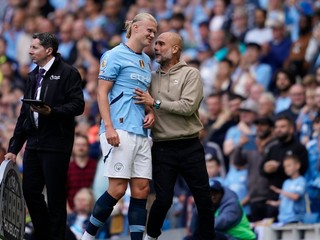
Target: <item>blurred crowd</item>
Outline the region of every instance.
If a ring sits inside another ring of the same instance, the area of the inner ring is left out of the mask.
[[[150,12],[158,21],[158,33],[169,31],[177,32],[183,37],[184,45],[182,57],[187,63],[199,69],[202,77],[205,95],[201,107],[201,117],[204,127],[201,138],[205,148],[209,177],[218,180],[236,193],[250,221],[255,223],[271,217],[277,222],[284,210],[273,201],[288,197],[283,191],[293,191],[299,197],[291,198],[292,209],[296,209],[296,203],[305,208],[299,212],[300,217],[287,220],[283,223],[303,221],[303,213],[320,213],[320,29],[320,0],[86,0],[0,0],[0,157],[5,153],[17,119],[27,75],[35,67],[28,54],[33,32],[52,32],[60,39],[59,50],[64,60],[78,69],[81,74],[86,105],[84,114],[77,118],[76,134],[68,181],[68,203],[70,231],[76,236],[80,236],[91,210],[95,198],[106,189],[103,179],[103,160],[100,152],[98,134],[100,119],[96,98],[97,80],[100,56],[107,50],[126,40],[124,28],[124,20],[131,20],[138,12]],[[163,228],[189,227],[193,203],[183,179],[178,180],[173,205]],[[115,235],[128,234],[126,218],[128,199],[124,198],[114,212],[112,219],[100,233],[101,239]],[[288,189],[287,179],[292,180],[292,175],[283,163],[288,154],[298,159],[298,171],[304,180]],[[23,167],[21,154],[17,160],[21,171]],[[144,49],[153,60],[153,49]],[[158,66],[154,62],[153,71]]]

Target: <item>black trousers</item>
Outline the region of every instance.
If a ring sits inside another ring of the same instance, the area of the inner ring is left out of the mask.
[[[250,215],[250,221],[252,222],[256,222],[261,220],[267,217],[268,213],[267,212],[268,209],[267,208],[266,200],[262,200],[264,201],[254,202],[250,203],[251,214]]]
[[[26,150],[24,155],[23,164],[23,191],[28,210],[31,217],[35,232],[35,236],[37,240],[63,240],[65,236],[66,222],[66,182],[68,169],[70,158],[70,154],[54,152],[31,150]],[[47,204],[43,192],[44,186],[46,186],[47,198]]]
[[[172,203],[175,183],[179,173],[184,178],[194,198],[197,208],[199,216],[199,231],[201,239],[210,240],[214,239],[214,212],[209,187],[208,176],[206,168],[203,147],[198,138],[161,142],[154,142],[152,149],[153,176],[154,186],[156,194],[156,198],[150,210],[147,226],[147,234],[153,237],[158,237],[161,233],[161,228],[166,215]]]

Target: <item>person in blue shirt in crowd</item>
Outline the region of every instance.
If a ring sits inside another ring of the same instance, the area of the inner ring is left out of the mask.
[[[149,181],[152,177],[151,149],[147,129],[152,127],[154,123],[154,114],[152,109],[143,105],[137,105],[134,103],[133,94],[135,88],[139,88],[146,92],[151,82],[151,61],[148,55],[143,52],[143,49],[151,44],[157,31],[157,22],[153,16],[147,13],[140,13],[135,16],[133,20],[126,22],[127,35],[128,41],[120,44],[111,50],[104,53],[101,58],[100,65],[98,96],[98,103],[100,112],[102,119],[100,130],[100,139],[102,151],[106,161],[105,168],[105,175],[109,180],[109,186],[107,191],[103,193],[97,201],[85,233],[82,237],[82,240],[93,240],[99,228],[103,226],[111,214],[114,207],[119,200],[124,195],[129,182],[131,190],[131,196],[128,214],[131,239],[136,240],[142,239],[147,217],[146,203],[149,192]]]
[[[224,181],[224,186],[228,187],[229,188],[236,193],[240,201],[241,205],[242,205],[247,216],[251,215],[250,214],[249,198],[248,185],[248,171],[245,159],[239,159],[236,163],[232,163],[232,165],[229,170]]]
[[[319,213],[320,211],[320,200],[319,202],[320,196],[320,160],[319,162],[320,156],[319,144],[320,132],[320,116],[317,116],[314,120],[312,126],[313,124],[313,130],[314,138],[306,144],[309,160],[309,166],[305,176],[307,183],[307,192],[310,200],[310,204],[311,212],[314,212]]]
[[[300,161],[298,157],[293,155],[289,155],[284,158],[283,163],[284,168],[285,172],[290,178],[284,181],[281,189],[274,186],[270,186],[271,189],[278,194],[280,194],[279,200],[277,201],[270,200],[266,203],[275,206],[279,206],[278,222],[285,224],[291,223],[302,222],[304,214],[306,213],[306,205],[304,196],[306,191],[306,181],[304,177],[300,175],[300,169],[301,165]]]

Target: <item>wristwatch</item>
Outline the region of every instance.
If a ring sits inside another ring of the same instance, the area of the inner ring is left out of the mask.
[[[161,104],[161,101],[157,99],[155,100],[154,101],[154,107],[157,109],[159,109]]]

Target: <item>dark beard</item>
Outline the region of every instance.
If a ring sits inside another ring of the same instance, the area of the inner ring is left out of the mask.
[[[266,130],[266,131],[262,133],[262,134],[258,136],[259,138],[259,139],[263,140],[267,138],[271,135],[271,130]]]
[[[285,134],[282,136],[277,136],[277,138],[279,141],[283,143],[284,142],[286,142],[289,137],[289,134]]]
[[[291,84],[288,84],[288,85],[280,89],[278,87],[279,92],[286,92],[291,88]]]

